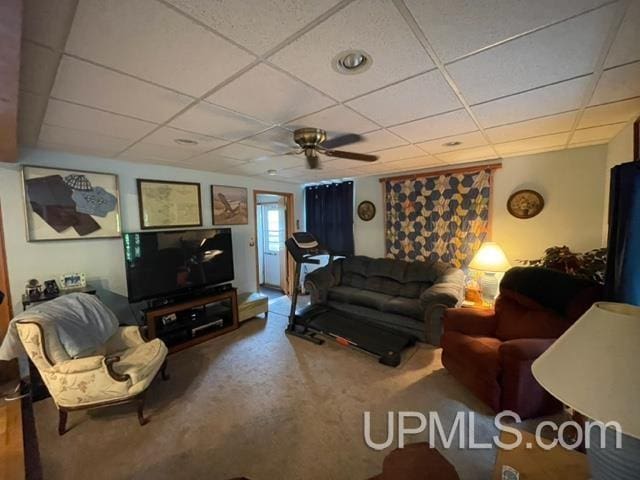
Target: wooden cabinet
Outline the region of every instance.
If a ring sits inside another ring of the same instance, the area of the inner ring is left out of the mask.
[[[166,343],[170,353],[176,352],[227,333],[238,328],[239,324],[238,316],[237,293],[236,289],[231,289],[224,292],[203,296],[186,301],[151,309],[144,311],[148,339],[159,338]]]

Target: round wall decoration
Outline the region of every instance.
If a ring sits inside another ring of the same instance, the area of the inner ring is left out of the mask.
[[[539,214],[544,207],[544,200],[541,194],[533,190],[525,189],[514,192],[507,201],[507,208],[510,214],[519,219],[529,219]]]
[[[357,208],[357,213],[360,219],[364,221],[370,221],[375,217],[376,211],[375,205],[369,201],[362,201]]]

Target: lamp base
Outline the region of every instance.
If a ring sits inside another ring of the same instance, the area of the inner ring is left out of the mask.
[[[499,280],[495,272],[484,272],[480,280],[480,284],[482,292],[482,298],[484,304],[493,305],[498,294]]]
[[[587,457],[589,462],[593,480],[640,480],[640,440],[621,433],[621,448],[616,448],[616,431],[611,428],[606,428],[604,436],[604,445],[601,444],[600,432],[600,428],[591,428],[589,438],[590,443],[587,452]]]

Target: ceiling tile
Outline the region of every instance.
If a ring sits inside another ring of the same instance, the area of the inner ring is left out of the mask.
[[[165,146],[173,149],[177,148],[181,150],[195,152],[205,152],[222,146],[228,143],[228,141],[204,135],[189,132],[169,127],[162,127],[143,139],[143,143],[148,143],[160,146]],[[175,139],[183,139],[196,142],[195,144],[182,144],[176,143]]]
[[[322,157],[321,162],[321,167],[323,170],[334,171],[338,171],[346,169],[359,168],[370,163],[365,162],[361,161],[347,159],[326,157]],[[377,161],[371,163],[379,163]]]
[[[362,141],[339,148],[349,151],[361,153],[366,153],[407,144],[407,142],[392,133],[385,130],[379,130],[370,133],[364,134]]]
[[[431,0],[406,0],[405,2],[423,31],[442,60],[447,61],[505,40],[531,30],[572,16],[601,4],[603,0],[538,0],[531,2],[516,0],[475,0],[471,1]]]
[[[291,168],[307,164],[303,155],[294,155],[290,156],[286,156],[264,157],[253,160],[250,165],[255,169],[257,173],[263,173],[271,169],[280,170],[288,168]]]
[[[611,48],[606,59],[605,68],[611,67],[634,61],[640,60],[640,2],[632,0],[626,13],[624,20]]]
[[[303,0],[289,0],[285,2],[278,0],[258,0],[237,2],[237,0],[218,0],[214,2],[207,0],[167,0],[181,10],[236,42],[259,54],[267,52],[336,4],[338,0],[319,0],[311,2]]]
[[[475,123],[465,110],[460,110],[443,114],[389,128],[391,131],[413,143],[433,139],[474,131],[478,128]]]
[[[185,163],[193,168],[206,170],[217,171],[240,165],[247,163],[246,162],[229,158],[218,156],[214,150],[213,152],[208,152],[188,159]]]
[[[433,68],[433,63],[420,45],[391,1],[384,0],[357,0],[306,33],[270,58],[274,63],[335,98],[345,100]],[[334,70],[333,63],[335,56],[348,49],[363,49],[370,55],[372,60],[368,70],[355,75],[341,74]]]
[[[575,143],[571,142],[567,147],[568,149],[579,148],[594,146],[599,145],[605,145],[610,141],[606,139],[598,139],[600,140],[596,140],[579,143]]]
[[[232,144],[215,150],[215,154],[221,156],[238,160],[248,161],[257,159],[261,157],[273,156],[273,152],[237,143]]]
[[[446,163],[460,163],[484,160],[493,159],[497,158],[495,151],[490,146],[483,146],[481,147],[477,147],[466,149],[440,153],[436,155],[436,158]]]
[[[85,107],[50,98],[44,119],[44,123],[60,127],[91,132],[124,139],[135,140],[145,135],[158,126],[152,123]]]
[[[279,127],[273,127],[256,135],[243,140],[240,143],[271,151],[275,153],[285,153],[297,148],[293,140],[293,133],[285,128]]]
[[[350,109],[342,105],[337,105],[321,111],[298,119],[286,125],[293,129],[306,127],[319,128],[326,130],[329,138],[347,133],[354,133],[359,134],[378,129],[378,125]]]
[[[446,66],[468,103],[473,104],[516,93],[592,72],[609,29],[616,10],[614,4],[503,44]]]
[[[23,18],[22,35],[24,39],[32,40],[59,50],[63,49],[69,27],[72,23],[76,5],[78,0],[24,0],[23,5]]]
[[[430,72],[385,88],[348,102],[348,105],[364,115],[385,126],[393,125],[458,109],[463,107],[439,71],[435,70]]]
[[[495,143],[501,143],[508,142],[520,139],[570,131],[572,128],[577,112],[573,111],[551,116],[543,117],[516,123],[486,129],[485,131],[491,141]]]
[[[501,155],[506,155],[524,152],[528,152],[536,149],[553,147],[558,146],[563,146],[566,144],[570,134],[567,132],[563,133],[542,136],[504,143],[494,145],[497,152]]]
[[[67,151],[77,153],[85,153],[94,155],[113,156],[127,147],[131,142],[131,140],[113,137],[83,130],[78,130],[43,124],[40,131],[40,135],[38,141],[38,146],[51,145],[56,145],[58,150]]]
[[[211,95],[206,100],[210,102],[270,123],[282,123],[303,115],[319,110],[335,103],[335,102],[312,88],[265,64],[260,64]]]
[[[472,109],[479,121],[485,128],[517,122],[524,120],[570,111],[579,108],[590,81],[590,77],[583,77],[505,98],[474,106]]]
[[[372,154],[376,155],[380,158],[377,163],[381,163],[394,161],[399,160],[424,156],[425,152],[420,149],[414,145],[406,145],[404,146],[396,147],[388,149],[372,152]]]
[[[519,156],[539,154],[548,152],[559,151],[565,150],[566,148],[564,144],[560,145],[557,145],[549,147],[539,147],[524,151],[516,151],[509,153],[502,154],[502,159]]]
[[[197,154],[193,150],[177,147],[172,147],[150,143],[141,142],[134,145],[119,155],[117,158],[127,160],[140,161],[152,163],[157,162],[183,161]]]
[[[50,89],[56,74],[58,63],[59,55],[52,50],[29,42],[23,42],[21,47],[20,74],[20,89],[38,94],[49,95]]]
[[[47,105],[48,100],[46,96],[37,95],[26,92],[19,92],[18,115],[18,141],[20,145],[32,146],[37,143],[40,127]]]
[[[487,142],[480,131],[446,137],[417,144],[421,149],[428,153],[433,154],[441,153],[481,146],[486,146]],[[458,142],[461,144],[457,145],[447,146],[446,143]]]
[[[611,103],[587,108],[584,112],[577,128],[583,128],[629,121],[640,115],[640,97],[624,101]]]
[[[67,52],[194,96],[200,96],[253,61],[253,56],[186,18],[182,15],[154,0],[143,0],[106,2],[102,0],[83,0],[79,3],[66,46]]]
[[[212,105],[206,102],[200,102],[171,121],[170,125],[175,127],[194,132],[226,139],[231,140],[235,140],[253,135],[267,128],[269,126],[260,122]]]
[[[572,143],[579,143],[590,142],[598,140],[609,140],[616,136],[624,127],[627,123],[617,123],[617,124],[601,126],[576,130],[571,140]]]
[[[625,99],[640,96],[640,62],[634,63],[604,71],[589,104],[590,105],[596,105]]]
[[[67,56],[63,56],[59,67],[58,72],[51,95],[53,97],[147,120],[160,123],[166,120],[185,107],[192,101],[190,97],[177,94],[168,90],[147,83]]]

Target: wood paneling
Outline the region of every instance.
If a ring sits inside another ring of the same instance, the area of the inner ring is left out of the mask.
[[[0,404],[0,480],[21,480],[25,479],[25,471],[24,450],[22,420],[21,401],[14,401]]]
[[[1,0],[0,5],[0,161],[13,162],[17,161],[17,122],[20,57],[20,43],[22,23],[22,0]]]
[[[5,248],[4,245],[4,236],[1,205],[0,206],[0,289],[5,295],[4,301],[0,305],[0,340],[4,338],[9,322],[13,316],[8,273]],[[7,362],[0,361],[0,383],[10,379],[14,379],[18,377],[18,370],[17,361]]]

